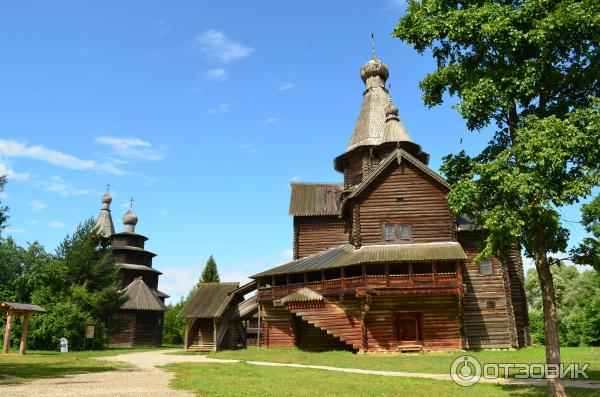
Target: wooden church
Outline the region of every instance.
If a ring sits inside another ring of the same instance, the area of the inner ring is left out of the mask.
[[[448,182],[428,166],[429,155],[408,134],[385,86],[390,72],[384,63],[374,57],[359,70],[365,86],[363,102],[347,150],[334,160],[335,169],[343,174],[343,183],[292,183],[289,212],[293,217],[293,261],[251,276],[257,281],[261,347],[297,347],[310,350],[345,349],[360,352],[401,352],[431,350],[522,347],[530,344],[522,262],[519,250],[515,249],[504,263],[493,256],[474,264],[478,241],[484,232],[475,227],[469,220],[451,211],[446,196],[449,190]]]
[[[162,344],[163,323],[164,311],[167,309],[163,301],[169,296],[158,290],[158,280],[161,273],[152,267],[152,258],[157,255],[145,249],[145,242],[148,238],[135,232],[138,219],[131,206],[123,217],[124,231],[116,234],[109,206],[113,200],[107,191],[102,198],[102,208],[95,226],[111,245],[114,263],[120,270],[121,280],[120,284],[121,290],[126,298],[126,302],[120,307],[120,311],[112,318],[113,327],[108,336],[108,346],[158,346]]]

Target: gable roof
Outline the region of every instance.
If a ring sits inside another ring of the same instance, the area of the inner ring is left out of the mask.
[[[323,296],[316,292],[306,287],[294,292],[278,300],[279,303],[296,302],[319,301],[323,301]]]
[[[321,183],[291,183],[291,194],[289,210],[289,214],[293,216],[309,216],[332,215],[339,215],[341,203],[341,193],[344,189],[343,184]]]
[[[447,242],[369,245],[356,249],[352,244],[344,244],[285,264],[251,276],[253,278],[285,274],[299,273],[337,268],[366,263],[407,262],[429,261],[466,260],[466,255],[459,242],[449,241]]]
[[[7,302],[5,301],[0,304],[0,308],[5,309],[9,309],[13,311],[34,312],[46,312],[46,310],[42,307],[38,305],[34,304],[27,304],[12,302]]]
[[[121,309],[132,310],[164,311],[168,309],[167,308],[151,289],[147,286],[141,277],[137,277],[134,281],[129,284],[123,291],[127,297],[127,301],[121,306]]]
[[[238,294],[231,293],[239,287],[239,283],[235,282],[226,282],[222,283],[202,283],[192,297],[181,310],[178,316],[184,318],[220,318],[233,300]]]
[[[360,195],[378,176],[382,174],[384,170],[396,161],[400,164],[402,160],[406,160],[425,173],[429,176],[436,182],[447,189],[451,188],[444,178],[403,149],[397,148],[387,156],[384,160],[380,162],[376,169],[370,174],[359,184],[352,190],[351,194],[347,196],[342,204],[342,208],[344,207],[347,201]]]

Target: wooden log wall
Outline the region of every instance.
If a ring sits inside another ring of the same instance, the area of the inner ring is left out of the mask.
[[[136,312],[136,320],[135,329],[133,337],[133,346],[158,346],[162,344],[163,312],[155,311],[144,311],[140,310]]]
[[[188,333],[189,333],[190,342],[189,343],[189,349],[193,350],[204,351],[214,351],[214,326],[213,319],[195,319]]]
[[[349,240],[347,222],[341,219],[337,216],[295,216],[294,221],[295,238],[294,245],[296,250],[294,259],[299,259],[330,248],[343,244],[347,244]]]
[[[346,165],[344,171],[344,184],[345,188],[357,185],[362,182],[363,178],[363,170],[364,164],[363,158],[365,155],[363,150],[359,149],[349,154],[348,158],[346,160]]]
[[[412,243],[427,242],[452,241],[454,227],[449,206],[445,194],[445,188],[433,180],[422,171],[405,161],[400,165],[396,163],[388,167],[367,189],[359,199],[360,207],[360,238],[363,245],[384,243],[382,228],[384,223],[404,223],[412,225]],[[402,198],[404,202],[398,202],[397,198]],[[399,243],[398,240],[391,243]]]
[[[121,288],[125,288],[127,286],[137,278],[141,276],[145,284],[151,289],[156,290],[158,286],[158,282],[159,274],[149,271],[144,271],[129,269],[121,269]]]
[[[113,259],[115,263],[120,263],[137,264],[152,267],[152,256],[143,252],[131,251],[113,251]]]
[[[135,327],[135,316],[134,312],[128,311],[119,311],[110,319],[114,327],[108,334],[108,345],[111,347],[133,347],[133,338]]]
[[[271,304],[261,305],[261,326],[260,345],[266,347],[290,347],[294,346],[295,342],[291,320],[290,313],[281,307],[275,307]]]
[[[493,275],[480,275],[478,265],[472,262],[477,253],[477,245],[479,238],[479,232],[462,232],[458,233],[458,239],[467,255],[467,259],[462,268],[463,282],[467,287],[463,299],[463,313],[464,325],[467,341],[467,348],[506,348],[513,347],[513,342],[516,331],[512,324],[515,324],[509,318],[512,307],[507,304],[505,278],[502,264],[496,258],[492,258]]]
[[[368,341],[368,351],[399,351],[400,345],[397,322],[398,315],[402,313],[416,313],[420,314],[422,343],[424,350],[462,349],[461,323],[459,313],[459,304],[456,296],[448,295],[432,295],[430,296],[404,296],[400,298],[396,296],[374,296],[366,317],[366,325]]]
[[[509,279],[511,296],[515,320],[518,347],[523,347],[531,345],[528,311],[524,285],[524,273],[521,254],[519,249],[515,249],[510,252],[506,265]]]

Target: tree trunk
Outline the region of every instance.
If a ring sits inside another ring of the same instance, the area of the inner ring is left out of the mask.
[[[556,325],[556,320],[557,314],[555,300],[555,292],[552,275],[550,269],[545,249],[540,248],[536,250],[534,259],[540,284],[543,306],[546,344],[546,364],[560,365],[560,350],[558,332]],[[547,392],[549,397],[566,397],[563,378],[557,377],[547,379]]]

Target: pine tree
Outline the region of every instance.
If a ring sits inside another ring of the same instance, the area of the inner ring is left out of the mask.
[[[217,268],[217,265],[212,255],[211,255],[207,261],[200,278],[198,285],[203,283],[216,282],[220,282],[220,279]]]

